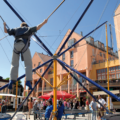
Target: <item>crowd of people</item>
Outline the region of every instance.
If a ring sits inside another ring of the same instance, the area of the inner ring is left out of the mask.
[[[105,108],[107,107],[107,104],[105,100],[99,95],[98,96],[98,100],[102,105],[102,106],[96,102],[94,98],[92,98],[92,101],[89,101],[89,99],[81,99],[81,102],[80,100],[76,98],[72,99],[65,99],[61,98],[58,100],[57,101],[57,111],[58,109],[56,116],[58,120],[61,120],[63,114],[65,114],[65,110],[67,109],[78,110],[76,109],[83,110],[87,110],[91,109],[93,111],[92,114],[92,120],[96,120],[96,117],[99,119],[97,120],[101,119],[102,115],[103,117],[105,112],[106,112]],[[45,116],[45,120],[51,120],[53,115],[53,97],[52,94],[48,100],[47,100],[40,98],[33,100],[35,99],[30,98],[26,101],[25,102],[22,109],[24,113],[29,111],[29,119],[30,117],[31,112],[32,110],[34,114],[34,111],[40,111],[44,110],[45,111],[44,116]],[[7,100],[5,99],[0,99],[0,112],[5,113],[6,113],[7,107]],[[110,103],[110,111],[113,111],[114,107],[113,109],[113,105],[114,104]],[[39,115],[41,114],[36,114],[35,112],[34,117],[35,119],[41,116]],[[82,114],[82,117],[85,117],[85,114]],[[78,114],[74,115],[74,117],[78,116],[76,115]],[[25,99],[24,97],[23,101]]]

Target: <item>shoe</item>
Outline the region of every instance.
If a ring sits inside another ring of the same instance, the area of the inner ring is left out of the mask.
[[[33,89],[31,85],[31,82],[30,81],[26,81],[26,86],[28,86],[31,91]]]
[[[14,84],[16,82],[12,80],[9,81],[8,89],[12,89],[12,84]]]

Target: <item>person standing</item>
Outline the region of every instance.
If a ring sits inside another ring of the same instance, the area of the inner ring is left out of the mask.
[[[89,110],[89,102],[87,98],[86,103],[86,110]]]
[[[104,109],[99,103],[98,106],[98,116],[97,114],[98,120],[101,119],[102,116],[104,116]],[[102,95],[98,95],[98,101],[105,107],[106,107],[106,103],[105,100],[100,96]]]
[[[32,98],[28,100],[28,104],[29,114],[29,120],[30,118],[31,111],[33,108],[33,103]]]
[[[52,101],[50,100],[48,100],[47,103],[47,107],[45,113],[45,120],[49,120],[50,118],[51,113],[53,109]]]
[[[23,105],[23,112],[27,112],[28,110],[28,102],[27,99]],[[25,98],[24,97],[24,99],[25,99]]]
[[[11,29],[7,29],[6,27],[6,23],[4,21],[4,32],[10,34],[8,35],[13,35],[15,37],[13,53],[12,60],[11,68],[10,73],[10,79],[8,87],[10,89],[12,89],[12,84],[14,84],[17,80],[18,75],[19,59],[20,53],[21,55],[22,62],[23,60],[25,64],[26,76],[26,86],[27,86],[32,90],[31,82],[32,80],[32,63],[31,54],[29,49],[30,43],[30,37],[45,24],[47,23],[48,19],[45,19],[43,23],[39,24],[38,26],[32,27],[28,27],[28,25],[24,22],[21,23],[20,27]]]
[[[92,120],[96,120],[97,107],[97,104],[94,98],[92,98],[92,100],[90,104],[91,104],[91,107],[93,111],[92,118]]]
[[[82,108],[82,110],[85,110],[85,100],[83,98],[81,102]],[[82,114],[82,117],[85,117],[85,114]]]

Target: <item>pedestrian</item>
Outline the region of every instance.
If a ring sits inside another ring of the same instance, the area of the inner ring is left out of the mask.
[[[92,120],[96,120],[97,107],[97,104],[94,98],[92,98],[92,100],[90,104],[91,104],[91,107],[93,111],[92,114]]]
[[[49,120],[50,118],[51,113],[53,109],[52,101],[50,100],[48,100],[47,103],[47,107],[45,113],[45,120]]]
[[[29,114],[29,120],[30,118],[31,111],[33,108],[33,103],[32,98],[28,100],[28,104]]]
[[[89,110],[89,102],[87,98],[86,101],[86,110]]]
[[[28,110],[28,101],[26,100],[23,105],[23,112],[27,112]],[[26,98],[22,99],[25,100],[25,99]]]
[[[105,100],[100,96],[102,95],[98,95],[98,101],[103,105],[102,107],[99,103],[98,106],[98,115],[97,113],[98,120],[101,120],[101,117],[104,116],[104,110],[103,106],[106,107],[106,103]]]
[[[82,108],[82,110],[85,110],[85,100],[83,98],[81,102]],[[82,117],[85,117],[85,114],[82,114]]]
[[[7,29],[6,27],[6,23],[4,21],[4,32],[10,34],[8,35],[13,35],[15,37],[14,46],[13,54],[12,58],[10,74],[10,79],[8,87],[10,89],[12,89],[12,84],[14,84],[17,80],[18,75],[19,59],[20,53],[21,55],[22,62],[23,60],[25,64],[26,76],[26,86],[28,86],[30,90],[31,89],[32,89],[31,83],[32,79],[32,63],[31,54],[29,49],[30,43],[30,37],[45,24],[46,24],[48,20],[46,18],[43,23],[39,24],[38,26],[32,27],[28,27],[28,26],[25,22],[21,23],[20,27],[11,29]]]

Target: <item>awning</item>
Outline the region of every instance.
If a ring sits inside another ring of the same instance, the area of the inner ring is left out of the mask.
[[[15,96],[17,95],[10,94],[6,94],[0,93],[0,96],[6,96],[13,97],[17,97]],[[23,96],[17,96],[19,98],[23,98]]]
[[[97,92],[93,92],[94,97],[95,96],[100,95],[109,95],[103,91],[95,91]],[[119,90],[111,90],[113,91],[109,91],[112,92],[114,94],[119,94],[120,92]]]

